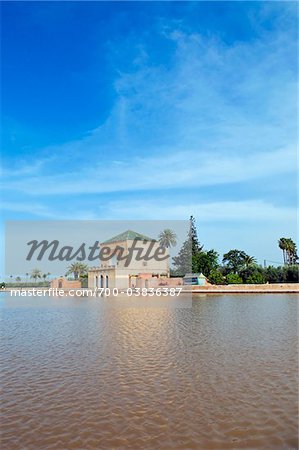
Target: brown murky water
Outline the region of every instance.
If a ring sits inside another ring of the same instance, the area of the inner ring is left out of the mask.
[[[3,450],[24,449],[28,450],[151,449],[297,449],[297,298],[291,295],[270,295],[225,296],[194,297],[190,308],[174,307],[174,298],[164,298],[159,308],[144,307],[144,299],[140,299],[131,307],[120,307],[121,299],[65,299],[41,298],[29,302],[29,298],[14,302],[9,298],[1,297],[3,323],[1,328],[2,378],[3,391],[1,429]]]

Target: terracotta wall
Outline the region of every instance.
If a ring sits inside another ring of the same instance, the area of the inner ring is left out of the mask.
[[[286,283],[284,284],[254,284],[218,285],[193,286],[192,285],[192,289],[200,291],[201,290],[215,292],[230,292],[234,291],[243,292],[299,292],[299,283]]]
[[[146,283],[146,277],[142,276],[143,277],[138,277],[137,283],[137,287],[143,288],[146,287],[151,288],[166,287],[179,286],[183,286],[183,279],[178,277],[179,278],[168,278],[164,277],[160,278],[154,277],[150,278],[149,276]]]
[[[57,278],[53,280],[52,280],[50,284],[51,288],[64,289],[80,289],[81,287],[81,283],[79,280],[75,280],[71,281],[61,277],[62,278]]]

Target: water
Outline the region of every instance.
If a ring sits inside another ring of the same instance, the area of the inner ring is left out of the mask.
[[[18,301],[1,297],[3,323],[1,328],[2,382],[3,391],[1,429],[3,450],[24,449],[28,450],[151,449],[297,449],[297,299],[295,295],[216,295],[194,297],[190,308],[174,308],[174,298],[161,299],[160,307],[145,307],[145,299],[140,299],[131,306],[120,307],[122,299],[40,298],[32,300],[25,298]]]

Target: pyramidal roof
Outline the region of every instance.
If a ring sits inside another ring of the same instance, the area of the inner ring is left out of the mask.
[[[144,235],[131,230],[128,230],[124,232],[109,239],[102,243],[105,244],[125,241],[136,240],[151,241],[155,241],[155,239],[153,239]]]

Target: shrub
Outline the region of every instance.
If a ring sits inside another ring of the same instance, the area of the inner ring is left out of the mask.
[[[208,278],[210,283],[216,285],[224,285],[225,283],[225,279],[222,274],[222,273],[214,269],[214,270],[211,271]]]
[[[265,283],[265,279],[263,275],[263,274],[258,271],[256,271],[253,273],[247,278],[246,283],[249,284],[263,284]]]
[[[243,280],[238,274],[230,273],[226,276],[226,280],[228,284],[242,284],[243,282]]]
[[[280,267],[276,267],[270,266],[265,269],[264,270],[264,276],[266,281],[270,283],[298,283],[299,281],[299,266],[297,265],[290,265],[288,266]]]
[[[298,283],[299,279],[299,266],[297,265],[291,265],[289,266],[285,266],[283,271],[284,273],[284,278],[285,282],[292,283]]]
[[[265,269],[264,268],[264,272],[265,280],[270,283],[280,283],[284,281],[284,277],[283,270],[281,267],[276,267],[270,266]]]

